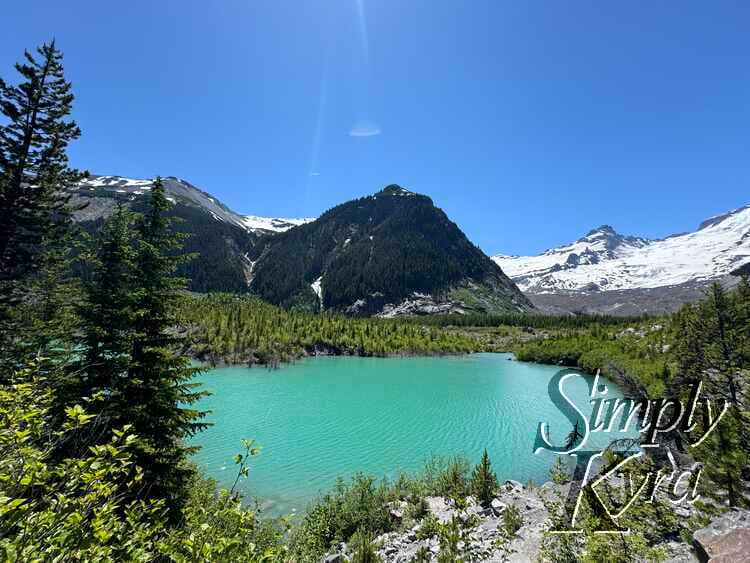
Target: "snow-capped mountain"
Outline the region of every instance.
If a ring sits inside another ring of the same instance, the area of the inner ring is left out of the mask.
[[[175,227],[189,235],[185,241],[185,251],[197,254],[196,258],[180,268],[180,274],[190,280],[190,289],[200,292],[213,291],[243,292],[248,290],[248,284],[252,275],[252,263],[247,257],[252,248],[263,240],[312,220],[270,218],[239,214],[208,193],[179,178],[166,176],[163,180],[168,198],[175,204],[171,214],[182,220]],[[70,190],[73,204],[83,208],[74,213],[74,217],[87,229],[93,232],[114,210],[118,203],[123,203],[135,211],[143,212],[147,202],[147,195],[152,188],[152,180],[135,179],[118,176],[92,176]]]
[[[273,303],[318,311],[322,308],[361,315],[380,313],[388,309],[390,314],[465,311],[503,312],[534,309],[532,305],[509,278],[460,231],[428,197],[391,185],[371,196],[342,204],[327,211],[318,219],[287,219],[238,214],[210,194],[177,177],[162,178],[167,196],[175,205],[168,213],[180,219],[174,227],[185,233],[184,250],[196,257],[180,268],[179,274],[189,279],[191,291],[252,292]],[[145,211],[153,181],[114,176],[92,176],[71,189],[74,207],[81,207],[73,216],[93,233],[120,203],[139,213]]]
[[[462,247],[455,261],[472,265],[481,275],[467,275],[466,279],[504,278],[508,283],[495,283],[487,295],[513,295],[524,306],[531,306],[515,287],[519,287],[539,310],[558,313],[574,312],[634,314],[672,311],[684,302],[699,299],[710,281],[735,279],[729,274],[750,271],[750,205],[703,221],[696,231],[656,240],[622,235],[604,224],[573,243],[554,248],[536,256],[493,255],[492,260],[502,269],[490,274],[481,259]],[[335,300],[334,287],[348,289],[347,279],[362,275],[361,268],[372,267],[372,247],[381,250],[384,260],[400,250],[397,243],[389,250],[373,244],[373,238],[383,243],[404,233],[390,233],[391,222],[375,234],[361,235],[372,230],[373,215],[348,221],[333,238],[335,249],[329,249],[331,233],[308,224],[315,220],[274,218],[238,214],[208,193],[177,177],[163,178],[168,198],[176,204],[171,213],[182,219],[177,228],[189,234],[185,249],[199,257],[181,270],[193,291],[253,291],[279,303],[298,294],[308,297],[312,307],[345,308],[346,299]],[[74,204],[86,204],[74,216],[93,232],[120,202],[138,211],[144,211],[152,181],[118,176],[92,176],[71,189]],[[367,199],[370,205],[390,203],[394,209],[412,209],[415,200],[428,199],[393,185]],[[429,250],[437,257],[441,243],[445,252],[458,252],[445,233],[451,229],[437,230],[433,210],[423,222],[437,246]],[[300,255],[309,255],[311,233],[319,238],[320,257],[308,269],[292,280],[287,270],[300,267]],[[415,275],[422,285],[434,282],[437,275],[445,272],[445,263],[438,267],[423,261]],[[416,216],[404,218],[403,232],[413,229]],[[430,289],[459,291],[454,283]],[[331,264],[324,276],[319,267],[330,258]],[[281,275],[275,276],[273,265],[283,264]],[[291,283],[288,294],[273,296]],[[379,286],[370,292],[379,295],[387,293]],[[360,257],[370,255],[370,261],[363,267]],[[421,286],[414,290],[421,294],[430,293]],[[342,277],[336,284],[330,282],[336,274]],[[361,202],[351,213],[361,213]],[[393,303],[404,296],[394,294]],[[392,281],[382,285],[392,289]],[[460,231],[453,239],[464,237]],[[389,272],[387,266],[377,273]]]
[[[537,256],[508,256],[500,254],[493,256],[493,260],[527,293],[536,295],[578,292],[586,293],[628,290],[641,290],[702,283],[723,278],[750,261],[750,205],[703,221],[696,231],[655,240],[620,235],[608,226],[599,227],[574,243],[549,250]]]
[[[258,234],[283,232],[291,228],[314,220],[314,218],[273,218],[238,214],[210,195],[182,179],[174,177],[165,177],[163,180],[167,194],[171,201],[199,207],[211,215],[214,219],[235,225],[249,232]],[[134,179],[118,176],[92,176],[80,183],[76,190],[81,197],[100,197],[108,194],[132,201],[148,192],[151,188],[153,179]],[[111,206],[95,206],[104,217],[109,209],[115,207],[113,202]]]

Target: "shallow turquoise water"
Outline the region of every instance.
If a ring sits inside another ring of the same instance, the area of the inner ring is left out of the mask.
[[[400,470],[417,471],[431,455],[463,454],[476,463],[486,446],[499,479],[548,481],[548,470],[554,458],[550,454],[534,455],[532,450],[537,426],[542,421],[551,423],[553,441],[561,441],[571,426],[548,398],[547,384],[559,367],[516,362],[504,354],[480,354],[458,357],[367,358],[347,357],[311,358],[277,369],[230,367],[211,370],[198,378],[213,395],[203,400],[198,407],[212,411],[207,420],[215,424],[193,440],[203,448],[195,457],[196,462],[223,485],[231,485],[236,474],[232,457],[241,450],[241,438],[253,438],[263,446],[262,453],[253,463],[249,480],[243,485],[245,492],[262,500],[270,514],[301,512],[316,495],[331,488],[338,476],[347,477],[360,470],[377,476],[393,476]],[[588,407],[587,384],[577,379],[571,393],[578,406]],[[622,395],[609,383],[609,397]]]

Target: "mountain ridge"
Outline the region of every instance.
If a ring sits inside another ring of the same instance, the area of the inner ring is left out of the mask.
[[[179,273],[190,279],[190,289],[199,292],[217,291],[252,292],[277,305],[311,310],[332,310],[348,314],[389,316],[474,311],[498,312],[530,310],[534,307],[494,262],[474,245],[429,197],[392,184],[374,194],[337,205],[316,219],[270,218],[238,214],[209,193],[180,178],[171,176],[163,177],[167,197],[175,204],[170,213],[181,220],[174,227],[190,235],[185,242],[185,251],[197,253],[198,258],[182,267]],[[141,212],[153,181],[114,176],[91,176],[70,190],[75,205],[86,204],[75,216],[90,232],[97,229],[119,202]]]
[[[236,212],[209,193],[179,177],[171,176],[164,176],[163,180],[168,197],[174,204],[179,200],[203,207],[210,213],[214,214],[216,219],[229,222],[250,232],[282,232],[297,225],[314,220],[314,218],[296,218],[266,217],[248,214],[244,215]],[[133,201],[150,190],[154,179],[135,179],[122,176],[100,175],[91,175],[70,190],[80,198],[95,196],[101,196],[108,192],[112,194],[122,194],[122,197]],[[89,220],[96,217],[86,217],[85,220]]]
[[[254,265],[250,289],[268,301],[284,306],[311,309],[319,308],[361,315],[392,315],[442,312],[530,310],[533,306],[508,278],[428,197],[392,184],[374,194],[340,204],[328,210],[316,220],[266,240],[248,256]]]
[[[500,271],[490,271],[487,265],[478,266],[486,257],[428,197],[392,184],[371,195],[335,206],[316,219],[267,217],[238,214],[211,194],[180,178],[169,176],[163,178],[168,197],[176,205],[171,214],[182,219],[177,228],[187,233],[186,250],[200,255],[179,273],[191,279],[191,291],[257,292],[274,302],[316,310],[329,309],[352,314],[392,315],[529,309],[533,301],[542,311],[558,313],[573,312],[632,314],[672,311],[683,302],[697,299],[710,281],[731,279],[731,273],[746,272],[750,261],[750,205],[704,219],[695,231],[654,239],[618,233],[610,224],[602,224],[571,243],[549,249],[535,256],[493,255],[491,261]],[[140,211],[153,180],[94,174],[70,190],[74,204],[88,204],[75,216],[88,230],[95,230],[120,202]],[[351,224],[332,227],[330,240],[317,249],[292,242],[296,250],[283,258],[273,249],[282,241],[315,232],[305,227],[347,206],[371,206],[380,199],[378,221],[387,223],[374,233],[365,222],[370,219],[349,208]],[[376,269],[381,287],[371,286],[363,273],[373,269],[363,257],[372,254],[373,237],[392,245],[377,252],[400,257],[401,264],[389,263],[382,257]],[[317,253],[317,264],[309,265],[290,282],[284,276],[295,269],[287,263]],[[407,232],[411,223],[420,227],[412,232],[415,241],[394,243],[388,229]],[[280,270],[278,278],[268,277],[268,252],[274,254]],[[385,278],[380,269],[409,272],[407,281]],[[325,288],[349,286],[349,278],[360,288],[337,296]],[[393,202],[413,210],[413,215],[401,217]],[[403,245],[418,245],[419,251],[412,256],[403,254]],[[282,296],[279,288],[296,284],[296,290]],[[441,260],[448,264],[448,276],[435,264]],[[409,292],[390,292],[390,287],[409,287]],[[382,211],[386,209],[395,214],[387,221]],[[416,267],[403,265],[419,256]],[[426,236],[437,244],[420,244]],[[284,234],[302,228],[303,235]],[[527,296],[516,294],[516,284]]]
[[[198,292],[223,291],[240,293],[247,292],[247,284],[250,266],[246,257],[249,250],[262,238],[292,227],[305,219],[264,218],[239,215],[209,193],[178,177],[168,176],[162,178],[168,199],[175,205],[169,214],[179,220],[174,225],[175,229],[189,235],[184,242],[184,251],[197,254],[197,258],[179,267],[178,274],[189,279],[189,289]],[[97,230],[118,204],[123,204],[138,212],[144,211],[147,201],[146,196],[154,181],[149,179],[134,179],[121,176],[92,175],[69,189],[73,206],[79,209],[72,215],[89,233]]]
[[[695,231],[654,239],[622,235],[607,225],[596,228],[572,243],[553,248],[535,256],[511,256],[497,254],[492,257],[536,304],[544,302],[543,309],[552,302],[564,309],[563,299],[568,298],[571,306],[587,308],[585,296],[597,294],[596,300],[590,299],[591,307],[586,312],[611,312],[617,298],[620,307],[640,297],[638,293],[626,293],[648,290],[649,299],[658,294],[661,300],[671,301],[667,310],[671,310],[686,300],[690,300],[701,287],[715,280],[725,279],[750,261],[750,205],[702,221]],[[676,299],[665,292],[666,288],[675,288],[675,294],[682,292],[686,298]],[[607,293],[613,298],[608,302]]]

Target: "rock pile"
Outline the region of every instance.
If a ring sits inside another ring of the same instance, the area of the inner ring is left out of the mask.
[[[404,531],[384,534],[375,539],[379,556],[387,563],[409,563],[419,554],[431,561],[436,561],[441,546],[438,538],[426,529],[428,520],[433,519],[443,524],[456,520],[465,525],[458,546],[467,561],[488,562],[534,562],[538,560],[545,530],[549,527],[549,516],[544,502],[555,501],[564,497],[568,487],[549,483],[533,488],[526,487],[516,481],[505,481],[497,497],[487,507],[483,507],[472,497],[468,497],[463,507],[456,507],[452,500],[441,497],[427,497],[428,516],[414,526]],[[664,545],[669,553],[667,561],[671,563],[694,563],[701,561],[724,563],[750,560],[750,511],[734,510],[714,520],[710,525],[694,533],[695,550],[685,543],[672,542]],[[504,528],[504,515],[513,506],[523,518],[518,529],[510,538]],[[347,563],[352,555],[346,544],[341,544],[337,550],[323,559],[322,563]],[[389,507],[392,518],[400,520],[404,516],[407,506],[404,501]]]

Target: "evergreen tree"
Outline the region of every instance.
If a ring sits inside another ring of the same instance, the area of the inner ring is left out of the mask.
[[[23,81],[14,87],[0,78],[0,112],[6,120],[0,127],[0,366],[0,380],[7,380],[11,374],[36,356],[56,359],[44,367],[70,360],[72,347],[69,336],[75,328],[75,318],[71,306],[77,296],[74,283],[69,278],[71,223],[64,188],[80,179],[81,174],[69,168],[66,154],[67,144],[81,134],[75,123],[66,119],[70,112],[73,99],[70,83],[64,80],[61,54],[52,42],[38,48],[38,58],[25,51],[25,62],[15,66]]]
[[[377,554],[376,548],[373,542],[372,535],[367,532],[359,529],[353,536],[350,543],[354,552],[352,558],[352,563],[379,563],[383,561]]]
[[[493,498],[498,486],[497,478],[492,469],[486,448],[480,462],[474,469],[471,480],[471,490],[482,506],[489,506]]]
[[[705,480],[704,495],[720,503],[735,507],[750,507],[750,488],[747,484],[747,468],[750,464],[750,403],[747,392],[749,336],[747,326],[748,288],[744,280],[737,291],[729,294],[718,283],[712,284],[705,301],[693,306],[686,306],[679,314],[678,321],[677,358],[679,362],[680,383],[689,384],[699,381],[703,383],[704,392],[719,404],[722,399],[728,401],[730,408],[718,427],[706,442],[698,448],[698,459],[707,461],[704,470]],[[699,420],[699,428],[705,428],[706,420]]]
[[[0,314],[7,323],[11,304],[21,299],[25,287],[24,280],[38,269],[44,236],[54,240],[60,231],[69,228],[68,196],[63,194],[64,188],[80,180],[82,174],[69,168],[66,150],[69,143],[80,135],[79,127],[67,118],[71,111],[73,99],[70,83],[63,76],[62,55],[53,41],[38,48],[38,58],[25,51],[25,62],[15,66],[24,81],[13,87],[0,78],[0,110],[8,122],[0,127]]]
[[[750,508],[750,492],[745,474],[750,466],[750,453],[742,445],[740,441],[740,434],[741,428],[734,417],[726,417],[718,426],[707,440],[694,452],[699,460],[703,461],[702,484],[701,494],[722,506]]]
[[[75,229],[46,235],[43,240],[38,272],[29,284],[25,310],[31,312],[30,318],[31,326],[29,342],[33,344],[35,350],[44,352],[47,356],[54,355],[53,350],[60,350],[61,346],[74,344],[70,336],[79,330],[79,320],[75,309],[80,306],[81,290],[80,280],[73,274],[72,267],[75,253],[80,249],[80,241],[79,232]],[[68,361],[74,355],[65,351],[65,356]]]
[[[49,384],[58,383],[57,367],[73,364],[78,354],[76,336],[80,332],[79,317],[76,312],[82,296],[80,283],[71,268],[78,241],[77,232],[62,229],[58,232],[43,235],[37,271],[22,281],[23,301],[12,305],[5,316],[0,321],[0,331],[4,332],[0,340],[0,361],[8,373],[35,359],[46,358],[51,361],[39,364],[39,374],[45,373]],[[55,370],[49,371],[54,366]]]
[[[130,352],[132,344],[131,334],[134,323],[133,307],[134,297],[133,293],[136,277],[135,265],[136,253],[132,238],[133,214],[120,204],[113,215],[104,225],[98,237],[93,264],[91,279],[85,285],[88,304],[80,313],[85,322],[87,351],[86,363],[100,372],[108,374],[107,380],[113,375],[125,371],[129,364],[122,359]]]
[[[557,456],[554,463],[550,469],[550,477],[553,483],[560,485],[564,485],[570,481],[570,474],[561,456]]]
[[[741,362],[745,366],[750,365],[750,278],[744,275],[736,289],[736,321],[739,328],[738,332],[739,346],[737,351]]]
[[[94,247],[87,261],[91,271],[84,285],[85,303],[77,310],[82,324],[84,352],[58,387],[61,408],[85,397],[93,399],[87,410],[96,415],[96,423],[87,425],[85,438],[75,433],[76,443],[66,442],[64,454],[69,455],[85,450],[91,443],[98,443],[107,438],[111,428],[118,428],[130,423],[127,409],[129,385],[127,378],[135,329],[134,301],[136,273],[136,250],[133,237],[134,214],[119,204],[113,215],[106,221],[96,237]]]
[[[195,449],[185,445],[183,440],[206,426],[200,420],[204,414],[189,407],[205,394],[197,391],[191,380],[198,370],[190,366],[189,359],[176,353],[182,340],[175,332],[176,321],[174,313],[178,291],[184,287],[185,280],[173,276],[177,266],[190,257],[179,255],[182,237],[171,232],[166,212],[170,208],[161,179],[157,178],[151,190],[150,209],[137,223],[136,268],[133,295],[134,331],[122,414],[133,426],[134,431],[147,446],[139,451],[137,462],[145,471],[146,494],[158,498],[164,498],[171,509],[179,508],[184,494],[184,487],[191,473],[185,462],[188,454]]]

